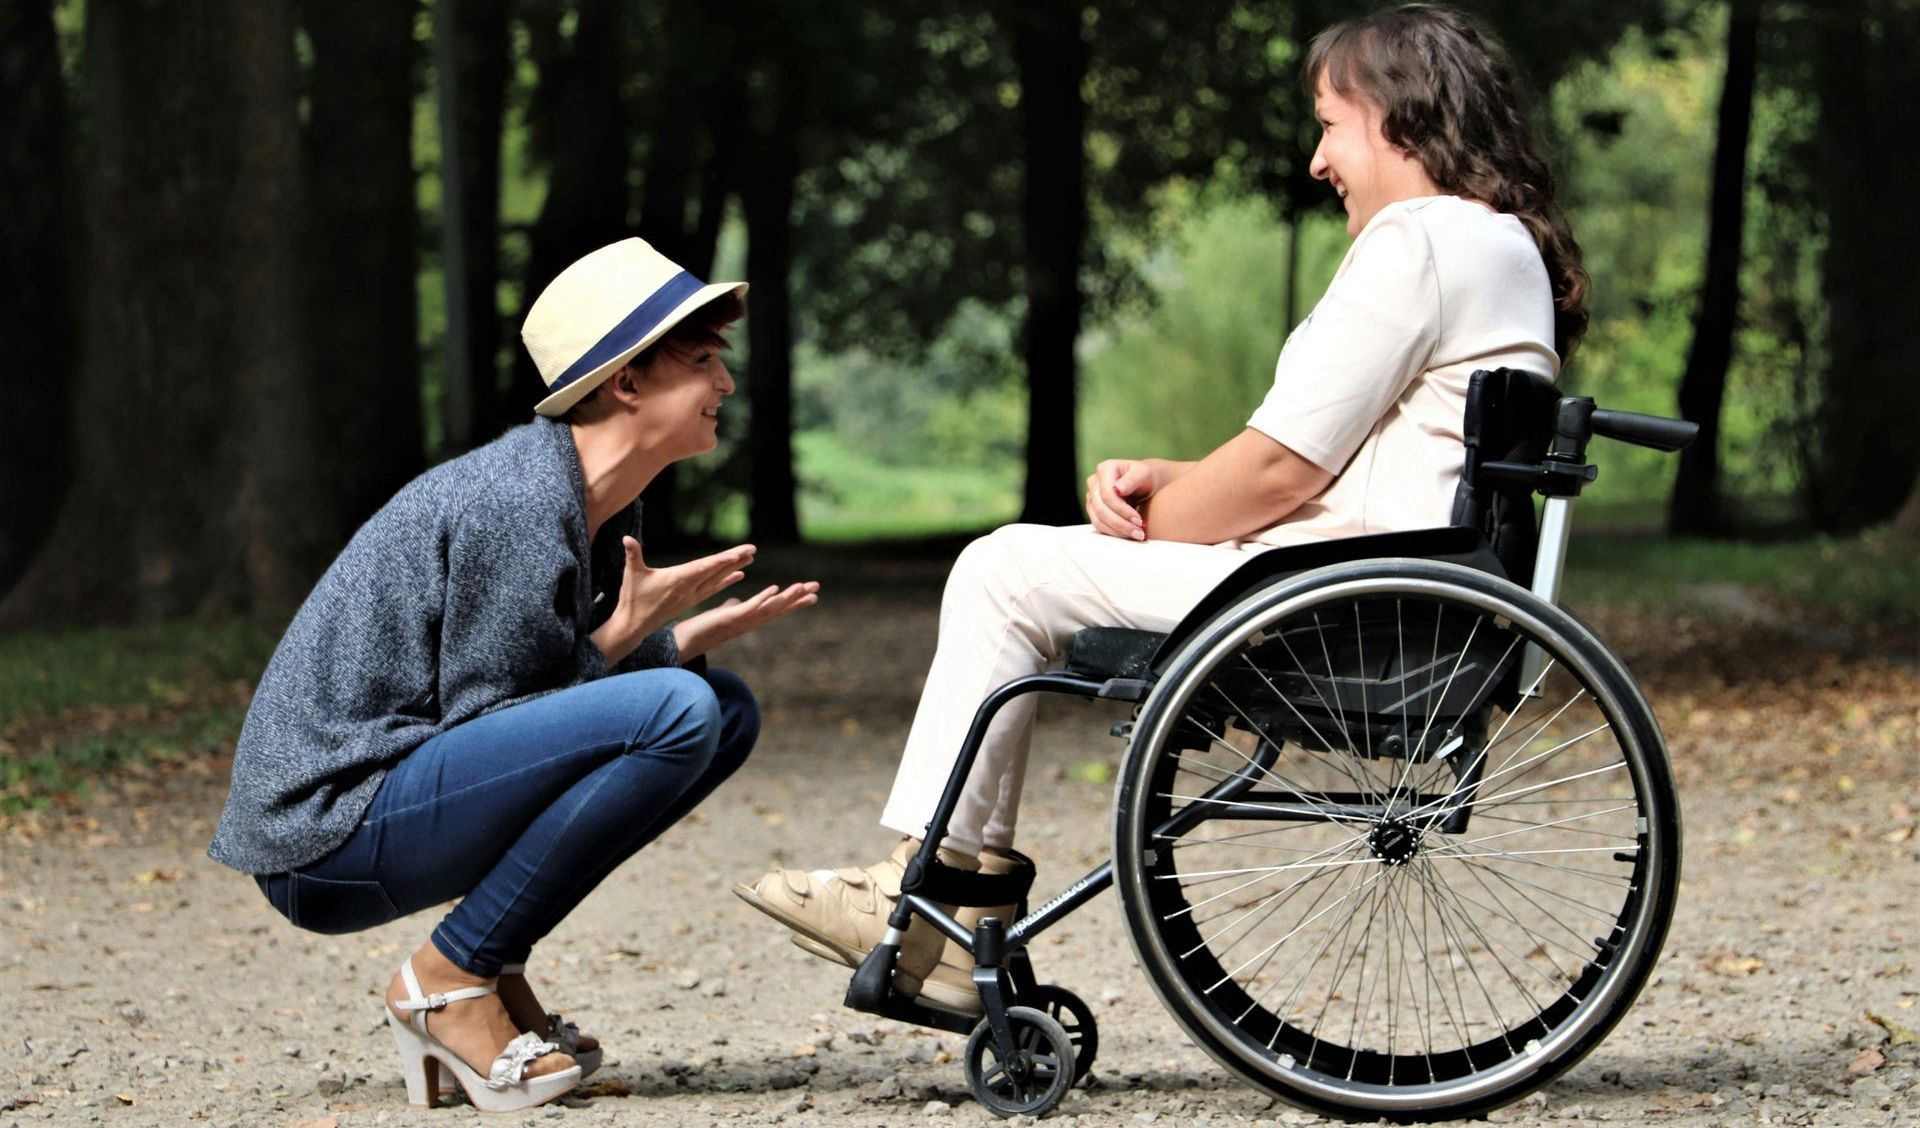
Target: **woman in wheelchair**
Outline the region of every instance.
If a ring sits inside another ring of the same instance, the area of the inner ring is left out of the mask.
[[[1553,199],[1551,174],[1534,147],[1509,65],[1488,34],[1448,8],[1411,5],[1328,28],[1312,42],[1304,70],[1322,132],[1310,169],[1340,197],[1353,243],[1323,297],[1284,344],[1268,394],[1243,429],[1196,463],[1149,458],[1103,461],[1086,483],[1087,525],[1067,528],[1012,524],[970,544],[955,563],[943,595],[937,647],[881,824],[903,838],[888,858],[863,868],[777,870],[735,890],[740,896],[794,931],[797,945],[852,967],[886,934],[907,863],[919,849],[980,701],[997,686],[1059,665],[1068,642],[1083,628],[1120,626],[1165,632],[1253,553],[1328,539],[1447,525],[1463,463],[1462,421],[1472,372],[1503,367],[1552,377],[1586,325],[1587,282],[1577,246]],[[991,874],[1017,873],[1032,865],[1013,849],[1034,701],[1026,695],[1008,702],[987,730],[938,854],[949,866]],[[971,953],[918,917],[901,943],[892,989],[945,1011],[980,1013]],[[959,909],[961,926],[1013,912],[1005,905]]]

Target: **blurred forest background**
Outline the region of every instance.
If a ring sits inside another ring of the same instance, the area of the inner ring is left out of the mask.
[[[1013,519],[1076,522],[1081,478],[1103,456],[1198,456],[1240,428],[1267,386],[1281,341],[1317,298],[1348,245],[1332,193],[1306,172],[1317,131],[1296,68],[1315,30],[1371,6],[1340,0],[1006,0],[709,4],[682,0],[0,0],[0,338],[8,348],[0,430],[0,746],[82,702],[131,701],[176,718],[185,702],[234,695],[206,722],[226,739],[251,678],[289,612],[355,527],[411,476],[526,419],[540,387],[517,335],[527,299],[585,250],[637,233],[701,276],[751,281],[721,449],[649,489],[647,537],[656,560],[714,541],[829,544],[962,533]],[[1644,593],[1651,577],[1753,580],[1815,599],[1853,599],[1857,619],[1913,620],[1920,518],[1920,390],[1909,345],[1920,303],[1920,221],[1911,187],[1920,121],[1920,0],[1620,0],[1606,4],[1471,3],[1515,54],[1595,285],[1593,327],[1563,383],[1610,406],[1695,418],[1705,434],[1681,459],[1610,446],[1581,527],[1640,531],[1575,552],[1619,562],[1618,588]],[[14,759],[0,793],[35,793]]]
[[[743,384],[722,450],[649,491],[649,542],[842,540],[981,528],[1010,519],[1075,521],[1080,477],[1102,456],[1201,454],[1240,427],[1267,384],[1280,343],[1322,289],[1347,245],[1331,192],[1306,173],[1316,129],[1295,68],[1313,31],[1363,6],[1338,0],[1070,0],[712,5],[684,0],[204,0],[200,3],[0,0],[0,225],[10,372],[0,422],[0,624],[63,624],[289,608],[362,519],[408,478],[526,418],[539,386],[516,332],[527,297],[585,250],[638,233],[703,277],[746,277],[755,287],[734,364]],[[1599,500],[1618,517],[1694,534],[1852,533],[1908,512],[1920,461],[1920,392],[1905,346],[1920,299],[1920,228],[1906,183],[1920,126],[1920,4],[1912,0],[1631,0],[1605,5],[1471,4],[1505,38],[1526,76],[1596,288],[1593,330],[1564,381],[1610,405],[1696,418],[1709,436],[1681,460],[1610,450]]]

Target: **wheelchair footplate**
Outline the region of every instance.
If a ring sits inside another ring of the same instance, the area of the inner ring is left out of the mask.
[[[941,864],[935,858],[923,867],[918,859],[909,864],[887,937],[872,949],[852,977],[844,1002],[849,1008],[924,1027],[969,1035],[963,1059],[970,1091],[981,1104],[1001,1117],[1045,1115],[1089,1072],[1097,1052],[1097,1028],[1091,1008],[1070,990],[1036,981],[1024,941],[1110,884],[1110,867],[1102,867],[1031,916],[1025,915],[1025,900],[1035,872],[1029,861],[1011,874],[977,874]],[[917,915],[974,953],[973,983],[983,1004],[978,1015],[928,1005],[893,989],[901,940]],[[1020,921],[1011,928],[996,917],[984,917],[970,934],[942,905],[974,906],[1015,903]]]

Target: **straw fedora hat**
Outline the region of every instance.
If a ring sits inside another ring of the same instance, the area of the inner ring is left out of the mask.
[[[701,306],[727,293],[745,295],[746,283],[704,283],[638,238],[628,238],[589,253],[563,270],[536,298],[523,324],[521,337],[550,393],[535,408],[543,416],[560,416],[636,355]]]

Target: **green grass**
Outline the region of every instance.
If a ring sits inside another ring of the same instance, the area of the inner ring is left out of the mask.
[[[795,435],[796,459],[803,486],[799,514],[803,535],[812,542],[835,543],[912,538],[994,527],[1014,520],[1020,506],[1021,468],[1012,464],[985,469],[944,466],[895,466],[874,461],[828,432],[808,432]]]
[[[49,805],[60,797],[83,790],[89,780],[131,761],[215,753],[237,735],[251,686],[271,652],[277,633],[271,626],[244,622],[212,624],[185,621],[134,627],[25,632],[0,637],[0,817]]]
[[[133,763],[216,755],[230,747],[242,721],[251,687],[271,652],[278,630],[269,624],[176,622],[144,626],[0,635],[0,824],[23,810],[42,808],[85,790],[89,782]],[[1920,629],[1920,568],[1914,547],[1881,533],[1845,540],[1821,539],[1764,544],[1663,538],[1629,530],[1646,524],[1630,520],[1583,526],[1575,532],[1566,590],[1574,605],[1652,609],[1701,607],[1697,589],[1704,584],[1737,584],[1787,614],[1867,634]],[[810,477],[831,483],[835,492],[803,500],[803,519],[810,539],[821,542],[891,539],[986,527],[1011,519],[1017,500],[1017,477],[950,469],[882,467],[825,436],[800,436],[802,466]]]
[[[1690,590],[1706,584],[1736,584],[1785,609],[1821,623],[1884,630],[1920,629],[1920,554],[1914,546],[1879,532],[1844,540],[1821,538],[1779,543],[1753,543],[1596,534],[1584,536],[1575,528],[1565,589],[1573,602],[1650,607],[1684,605],[1690,601]]]

